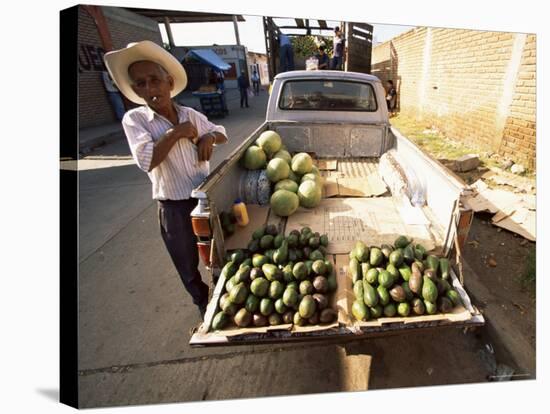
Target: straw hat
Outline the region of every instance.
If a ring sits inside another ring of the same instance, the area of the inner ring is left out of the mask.
[[[161,65],[174,79],[174,87],[171,93],[171,97],[175,96],[183,90],[184,90],[187,84],[187,76],[185,70],[181,64],[177,59],[162,47],[153,42],[145,40],[140,42],[131,43],[125,48],[119,50],[107,52],[104,57],[106,66],[113,80],[120,91],[131,101],[137,104],[145,104],[146,102],[135,93],[132,88],[128,72],[128,67],[134,62],[147,60],[155,62]]]

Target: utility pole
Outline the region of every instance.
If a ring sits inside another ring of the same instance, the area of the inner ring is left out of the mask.
[[[240,41],[238,28],[237,17],[236,15],[233,15],[233,21],[235,34],[236,40],[236,44],[239,45],[241,44]]]

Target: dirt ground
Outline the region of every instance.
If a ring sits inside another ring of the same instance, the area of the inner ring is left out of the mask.
[[[536,341],[536,311],[535,290],[533,285],[525,285],[522,281],[525,270],[526,262],[530,250],[535,249],[535,243],[527,241],[522,237],[492,225],[490,221],[491,214],[483,214],[477,213],[473,221],[464,253],[465,258],[479,276],[482,282],[494,295],[500,299],[502,308],[513,321],[519,332],[528,339],[532,346],[535,347]],[[483,310],[484,303],[477,303],[478,307]],[[493,263],[494,267],[489,264],[491,258],[495,259]]]

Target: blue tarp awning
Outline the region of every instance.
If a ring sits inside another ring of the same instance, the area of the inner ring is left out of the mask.
[[[188,57],[190,56],[195,58],[202,62],[212,66],[220,70],[228,70],[232,67],[222,60],[213,50],[209,49],[193,49],[188,52],[184,57]]]

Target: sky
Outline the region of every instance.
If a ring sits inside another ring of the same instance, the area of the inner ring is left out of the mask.
[[[197,23],[171,24],[171,28],[176,46],[199,46],[215,44],[222,45],[227,45],[236,44],[233,22],[217,22],[215,23]],[[245,15],[245,22],[239,22],[238,27],[241,44],[247,47],[249,51],[261,53],[265,53],[265,44],[262,17]],[[415,26],[409,26],[373,24],[373,34],[376,41],[381,42],[388,40],[414,27]],[[294,20],[290,19],[275,19],[275,23],[280,26],[285,25],[294,24]],[[160,28],[164,43],[168,43],[167,37],[164,24],[160,24]],[[338,26],[338,22],[327,21],[328,27]],[[317,34],[330,35],[331,31],[324,31],[324,34],[313,30],[312,34]]]

